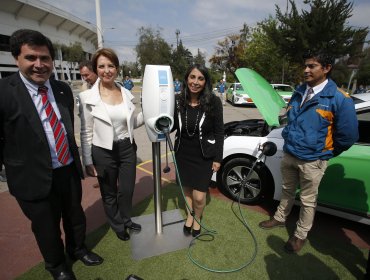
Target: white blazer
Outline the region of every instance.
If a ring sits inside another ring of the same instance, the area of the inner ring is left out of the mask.
[[[82,150],[82,159],[85,166],[93,164],[91,152],[92,148],[92,144],[109,150],[113,148],[114,129],[105,107],[100,97],[99,88],[100,81],[98,80],[93,86],[92,88],[80,93],[80,106],[79,106],[81,122],[81,131],[80,135]],[[143,124],[143,115],[141,111],[137,116],[134,116],[135,106],[132,102],[134,96],[126,89],[118,85],[121,90],[124,105],[124,109],[127,116],[127,127],[131,143],[133,142],[134,136],[133,130]]]

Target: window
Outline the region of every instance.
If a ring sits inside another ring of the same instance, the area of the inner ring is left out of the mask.
[[[10,52],[10,47],[9,42],[10,36],[2,35],[0,35],[0,51]]]

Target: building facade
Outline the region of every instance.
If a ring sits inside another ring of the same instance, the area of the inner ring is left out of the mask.
[[[38,0],[1,0],[0,11],[0,78],[10,75],[18,70],[15,61],[10,52],[9,43],[10,35],[15,31],[22,28],[38,30],[50,39],[56,47],[56,57],[54,65],[54,71],[56,79],[67,80],[73,80],[80,79],[80,76],[77,62],[68,62],[63,59],[63,54],[60,45],[70,46],[79,43],[83,49],[86,59],[91,58],[92,53],[96,52],[97,44],[97,35],[95,26],[64,11]]]

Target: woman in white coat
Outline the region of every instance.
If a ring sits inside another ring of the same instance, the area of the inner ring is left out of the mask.
[[[132,199],[134,190],[136,173],[136,151],[137,147],[134,140],[134,128],[141,126],[143,122],[143,116],[141,112],[137,115],[134,114],[135,106],[132,102],[133,97],[130,92],[115,82],[119,69],[119,59],[112,49],[105,48],[97,50],[92,59],[93,69],[99,78],[95,83],[92,88],[81,93],[80,98],[81,135],[82,159],[88,176],[97,176],[99,183],[104,208],[109,224],[120,240],[130,240],[128,229],[140,231],[142,226],[131,221]]]

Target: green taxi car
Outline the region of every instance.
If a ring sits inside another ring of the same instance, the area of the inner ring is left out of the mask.
[[[243,88],[243,86],[239,83],[235,82],[230,85],[226,93],[226,100],[230,102],[233,106],[238,105],[240,105],[253,104],[253,100],[251,99],[247,93]]]
[[[285,103],[287,103],[289,102],[292,95],[294,91],[294,89],[291,85],[285,84],[271,84],[271,85],[280,96],[284,99]]]

